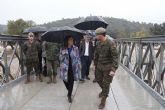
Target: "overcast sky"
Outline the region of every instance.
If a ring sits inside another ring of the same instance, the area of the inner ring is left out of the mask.
[[[159,23],[165,22],[165,0],[0,0],[0,24],[7,24],[8,19],[9,20],[15,20],[19,18],[23,18],[25,20],[32,20],[39,24],[45,23],[57,20],[64,18],[68,18],[83,17],[91,15],[105,16],[118,18],[122,18],[133,21]]]

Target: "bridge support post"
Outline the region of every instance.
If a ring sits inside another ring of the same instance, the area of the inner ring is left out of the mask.
[[[8,67],[8,63],[7,52],[7,48],[6,50],[7,46],[7,42],[3,42],[4,54],[3,52],[4,65],[5,69],[4,76],[4,80],[5,82],[9,82],[9,80],[8,76],[10,73],[10,68]]]

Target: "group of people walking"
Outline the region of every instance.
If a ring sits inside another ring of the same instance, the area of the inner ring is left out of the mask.
[[[91,38],[89,34],[85,35],[83,40],[80,43],[78,48],[75,44],[74,46],[75,39],[71,36],[64,36],[64,44],[53,43],[49,42],[41,42],[40,40],[36,39],[34,33],[28,33],[28,41],[25,42],[23,46],[23,50],[26,58],[25,65],[26,63],[27,73],[27,79],[25,83],[27,84],[31,81],[30,76],[34,68],[36,74],[41,82],[43,81],[42,78],[42,72],[47,72],[47,75],[49,79],[47,83],[49,84],[52,83],[56,83],[57,74],[58,72],[61,79],[62,79],[66,88],[68,92],[67,96],[70,103],[72,102],[72,94],[74,83],[74,81],[76,81],[80,80],[81,82],[85,82],[85,79],[90,80],[89,74],[90,66],[92,62],[92,60],[94,61],[95,75],[95,80],[99,85],[100,86],[102,91],[99,94],[100,99],[101,97],[101,102],[99,106],[99,109],[103,109],[105,106],[106,98],[108,97],[110,85],[117,69],[118,67],[118,56],[115,42],[111,40],[109,40],[106,36],[106,29],[105,29],[101,27],[95,30],[95,31],[97,42],[96,40],[95,46],[91,40]],[[45,52],[44,56],[41,57],[42,53],[43,49]],[[42,67],[43,62],[41,59],[44,59],[44,64]],[[41,68],[44,67],[44,70]]]

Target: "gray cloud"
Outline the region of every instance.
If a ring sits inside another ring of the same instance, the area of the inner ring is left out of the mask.
[[[8,19],[9,20],[15,20],[19,18],[22,18],[26,20],[32,20],[36,22],[38,24],[49,22],[63,18],[72,18],[82,16],[87,16],[91,14],[94,15],[113,17],[127,19],[133,21],[147,22],[160,23],[165,22],[165,0],[1,0],[0,7],[0,24],[7,24]]]

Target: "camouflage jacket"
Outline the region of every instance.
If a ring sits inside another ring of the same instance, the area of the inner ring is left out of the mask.
[[[28,41],[26,41],[23,46],[23,51],[26,57],[26,61],[28,62],[29,61],[33,61],[34,62],[38,61],[38,53],[41,49],[40,43],[36,41],[31,43]]]
[[[56,43],[46,42],[45,44],[46,58],[48,60],[59,60],[60,46],[60,45]]]
[[[97,42],[97,43],[94,55],[94,63],[95,65],[102,64],[100,65],[105,65],[104,68],[105,66],[105,70],[109,70],[108,69],[113,71],[115,72],[118,67],[118,55],[115,42],[112,41],[108,39],[107,39],[103,42]]]

